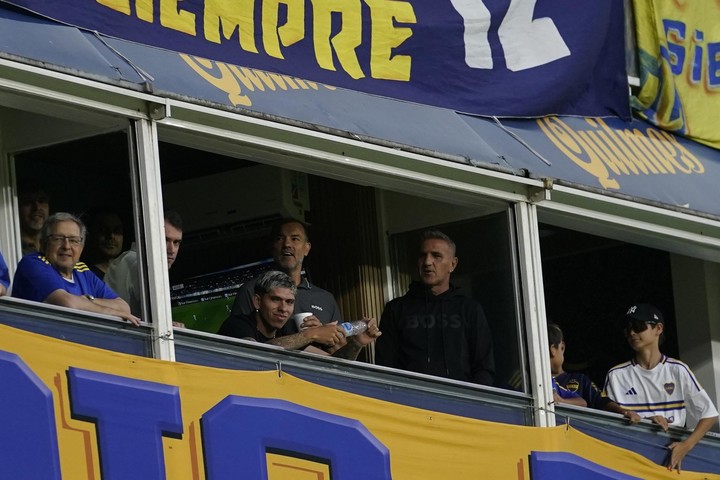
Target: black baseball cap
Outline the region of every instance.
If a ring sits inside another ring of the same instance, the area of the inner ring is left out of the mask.
[[[664,324],[663,314],[660,310],[650,304],[638,303],[629,307],[625,316],[625,320],[638,320],[644,322],[653,324],[662,323]]]

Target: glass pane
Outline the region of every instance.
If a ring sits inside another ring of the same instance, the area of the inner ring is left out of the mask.
[[[523,378],[521,366],[519,321],[516,311],[515,277],[513,268],[514,242],[512,238],[508,212],[504,211],[478,218],[451,223],[435,225],[391,235],[392,259],[396,297],[403,295],[407,290],[410,280],[418,278],[417,253],[421,231],[431,229],[437,229],[448,235],[456,243],[459,262],[451,278],[453,284],[463,289],[466,295],[478,301],[482,306],[488,321],[492,335],[496,372],[494,385],[523,391]]]

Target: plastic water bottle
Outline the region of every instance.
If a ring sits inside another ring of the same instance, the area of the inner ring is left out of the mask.
[[[363,332],[367,329],[367,323],[361,320],[357,320],[352,322],[345,322],[340,324],[340,327],[342,327],[345,333],[346,338],[347,337],[359,334]]]

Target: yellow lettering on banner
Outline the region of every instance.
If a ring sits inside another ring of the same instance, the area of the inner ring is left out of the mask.
[[[623,162],[613,156],[597,133],[593,131],[580,131],[576,133],[583,139],[587,147],[587,152],[589,157],[602,161],[614,174],[628,174],[628,169]]]
[[[604,188],[619,188],[619,182],[609,177],[608,169],[617,175],[662,174],[701,174],[705,172],[703,164],[670,133],[652,128],[615,130],[611,128],[602,119],[586,118],[586,123],[593,129],[576,131],[557,117],[536,120],[538,124],[547,137],[570,159],[579,166],[596,177]]]
[[[638,129],[634,129],[633,132],[635,138],[637,142],[643,145],[645,151],[648,159],[656,165],[660,173],[664,174],[669,173],[668,169],[669,165],[664,159],[654,143],[651,139],[645,136],[643,132]]]
[[[281,51],[280,44],[287,47],[303,39],[305,35],[304,25],[305,17],[304,0],[264,0],[262,4],[262,23],[263,45],[264,49],[270,56],[281,59],[285,59]],[[284,25],[278,25],[279,20],[278,16],[280,3],[286,5],[287,19]]]
[[[705,172],[704,166],[692,153],[679,143],[676,137],[665,131],[660,131],[660,134],[668,141],[672,143],[675,148],[679,151],[681,161],[686,165],[690,172],[701,174]]]
[[[335,52],[342,68],[354,79],[366,77],[359,64],[355,50],[362,42],[362,27],[361,4],[359,0],[347,0],[342,2],[335,0],[312,0],[313,10],[313,38],[316,60],[321,68],[332,71],[336,70],[333,59],[333,51]],[[340,26],[340,32],[331,37],[333,12],[341,17]]]
[[[271,73],[270,72],[270,76],[278,86],[280,89],[285,90],[289,87],[290,89],[297,90],[300,88],[294,81],[292,77]]]
[[[655,159],[651,151],[647,148],[644,136],[639,130],[635,129],[636,130],[624,129],[626,130],[616,132],[620,138],[621,138],[634,154],[637,161],[636,163],[641,163],[647,167],[647,172],[643,169],[643,173],[651,173],[655,174],[666,173],[663,166]]]
[[[628,152],[622,148],[622,144],[615,142],[615,136],[613,131],[600,119],[586,118],[585,122],[596,129],[596,133],[599,140],[605,147],[604,149],[610,157],[615,159],[619,169],[626,173],[629,171],[637,175],[638,171],[638,166],[628,158]],[[597,128],[600,124],[603,128],[597,131]],[[644,169],[642,173],[648,173]]]
[[[130,5],[129,0],[96,0],[98,4],[102,5],[122,13],[126,15],[130,15],[131,13]]]
[[[221,29],[225,39],[230,39],[237,28],[241,48],[247,52],[258,53],[255,43],[254,34],[254,0],[236,0],[232,2],[224,0],[205,0],[204,29],[206,39],[215,43],[221,43],[220,34]]]
[[[559,149],[572,161],[587,172],[597,178],[603,188],[607,188],[620,189],[619,183],[616,180],[609,177],[609,173],[604,163],[599,159],[597,155],[591,154],[590,149],[580,136],[575,132],[570,127],[557,117],[539,118],[537,122],[540,128],[552,142]]]
[[[297,78],[255,70],[244,67],[239,67],[232,65],[228,65],[229,69],[244,86],[250,91],[256,91],[254,90],[265,91],[266,86],[269,90],[275,91],[277,86],[282,90],[287,90],[289,88],[294,90],[303,89],[305,90],[310,89],[318,90],[317,84],[313,82],[307,82]]]
[[[265,91],[265,86],[274,91],[275,90],[275,86],[269,76],[264,72],[258,70],[254,70],[244,67],[238,67],[233,65],[229,65],[230,69],[237,78],[249,91],[254,91],[256,87],[259,91]]]
[[[297,78],[293,79],[295,80],[300,88],[300,89],[307,90],[311,89],[315,90],[319,90],[318,89],[317,83],[304,80]]]
[[[180,56],[191,68],[207,81],[221,90],[228,94],[229,101],[235,106],[239,105],[248,106],[253,105],[248,97],[242,94],[241,88],[236,78],[226,64],[218,62],[213,62],[209,60],[190,56],[185,54],[180,54]],[[212,74],[213,64],[221,75],[218,77]]]
[[[195,22],[195,14],[180,9],[178,4],[184,0],[160,0],[160,23],[165,27],[194,36],[196,35]]]
[[[647,134],[655,146],[663,162],[668,166],[668,170],[673,174],[676,170],[682,173],[688,174],[693,172],[686,164],[681,164],[677,159],[678,153],[675,147],[672,143],[666,141],[665,137],[661,135],[660,131],[653,129],[648,129]]]
[[[587,123],[593,126],[599,125],[607,138],[610,143],[612,151],[623,161],[634,174],[641,172],[644,174],[653,173],[658,173],[657,168],[650,162],[646,160],[644,156],[635,145],[632,140],[629,140],[626,135],[633,136],[628,130],[622,131],[617,131],[610,128],[602,118],[596,119],[586,119]]]
[[[407,2],[388,0],[365,0],[370,8],[372,29],[370,66],[372,78],[406,81],[410,81],[411,63],[411,57],[407,55],[397,55],[393,57],[392,50],[400,45],[406,40],[411,37],[413,32],[410,28],[395,28],[395,22],[408,23],[416,23],[416,17],[411,4]]]
[[[153,0],[136,0],[135,4],[136,14],[138,18],[151,24],[154,20],[154,13]]]

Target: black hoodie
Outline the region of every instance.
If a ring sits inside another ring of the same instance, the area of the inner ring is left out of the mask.
[[[495,371],[491,336],[487,321],[481,306],[478,302],[464,296],[460,290],[451,284],[449,290],[439,295],[433,295],[430,288],[419,282],[412,282],[407,294],[388,303],[382,314],[380,326],[383,333],[376,342],[376,364],[427,374],[492,386]]]

